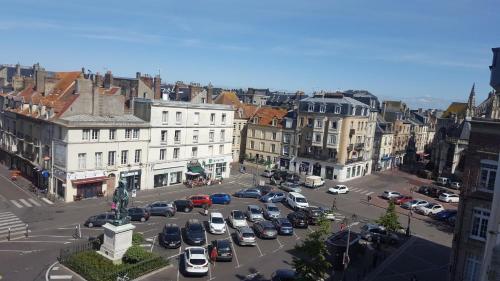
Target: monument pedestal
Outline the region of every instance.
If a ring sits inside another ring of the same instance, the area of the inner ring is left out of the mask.
[[[107,222],[103,227],[104,229],[104,240],[102,244],[98,253],[111,260],[116,264],[120,264],[122,262],[122,258],[125,253],[132,245],[132,236],[135,226],[129,223],[122,225],[116,226]]]

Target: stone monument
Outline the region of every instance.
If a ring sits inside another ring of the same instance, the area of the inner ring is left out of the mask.
[[[121,179],[117,189],[115,189],[113,196],[113,201],[115,204],[115,216],[113,221],[107,223],[103,226],[104,230],[104,240],[98,253],[109,259],[116,264],[120,264],[125,253],[132,245],[132,236],[135,226],[130,223],[129,220],[127,208],[129,197],[128,193],[125,187],[125,182]]]

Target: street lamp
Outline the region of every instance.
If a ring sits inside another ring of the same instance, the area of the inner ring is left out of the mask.
[[[357,215],[355,214],[354,213],[351,217],[351,222],[353,223],[349,223],[349,219],[347,218],[344,219],[344,222],[348,230],[347,242],[346,247],[346,251],[344,254],[343,262],[344,266],[344,270],[347,269],[350,260],[349,256],[350,236],[350,231],[352,226],[359,224],[359,223],[357,220]]]

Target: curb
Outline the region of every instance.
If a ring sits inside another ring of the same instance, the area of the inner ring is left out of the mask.
[[[51,281],[49,279],[49,273],[52,269],[52,268],[60,262],[57,261],[55,262],[51,265],[49,267],[46,272],[45,276],[45,280],[47,281]]]
[[[170,264],[158,269],[154,271],[150,272],[147,274],[132,280],[137,281],[144,280],[144,279],[156,274],[171,267],[173,267],[173,264]]]

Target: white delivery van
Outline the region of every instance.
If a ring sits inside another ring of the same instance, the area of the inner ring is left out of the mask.
[[[304,184],[307,187],[312,188],[316,188],[324,185],[325,184],[324,179],[318,176],[310,176],[306,177]]]

